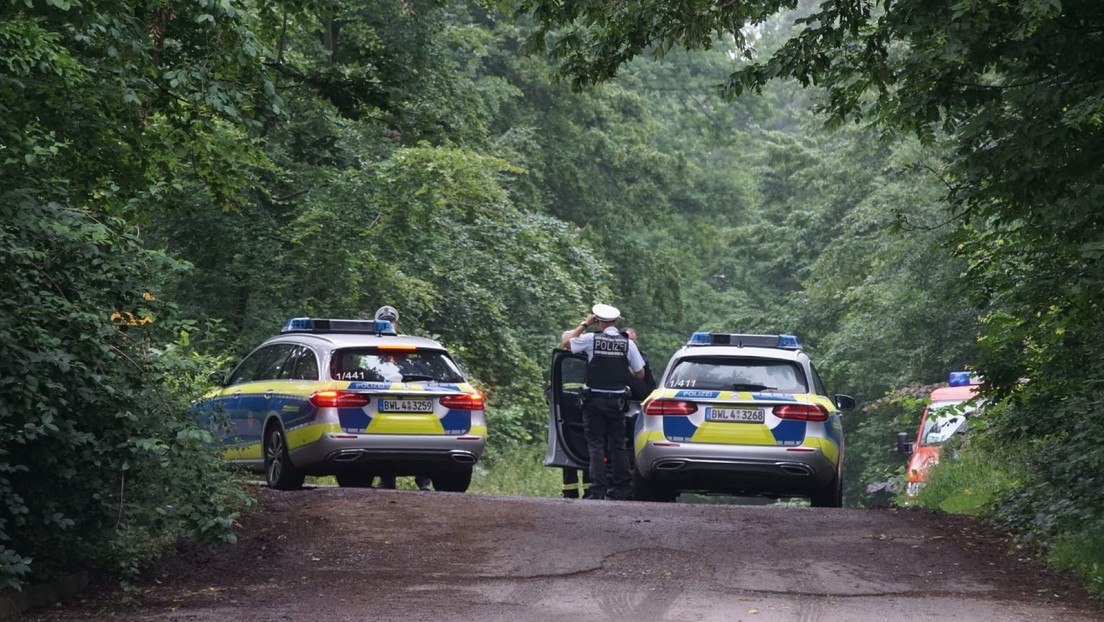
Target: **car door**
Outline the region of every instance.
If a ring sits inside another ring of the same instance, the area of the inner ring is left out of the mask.
[[[231,375],[227,385],[220,393],[226,397],[225,407],[228,418],[228,427],[221,436],[226,449],[225,454],[228,459],[239,461],[253,462],[261,460],[261,438],[266,415],[271,410],[274,391],[273,382],[285,368],[290,355],[296,349],[294,344],[281,343],[264,346],[250,354]]]
[[[589,465],[587,446],[584,434],[581,401],[581,394],[586,372],[586,356],[558,349],[553,351],[550,379],[549,397],[548,450],[545,461],[546,466],[585,468]]]

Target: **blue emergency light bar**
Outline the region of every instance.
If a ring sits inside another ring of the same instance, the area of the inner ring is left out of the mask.
[[[687,344],[692,346],[715,345],[729,345],[739,347],[762,347],[795,350],[801,349],[801,344],[796,336],[784,334],[776,335],[763,335],[724,333],[694,332]]]
[[[966,371],[957,371],[949,373],[948,385],[952,387],[976,385],[980,383],[976,377],[971,377],[970,373]]]
[[[280,333],[350,333],[384,335],[397,335],[393,323],[386,320],[363,320],[341,319],[313,318],[302,317],[289,319],[282,329]]]

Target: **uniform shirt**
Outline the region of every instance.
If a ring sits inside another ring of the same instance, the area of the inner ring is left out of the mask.
[[[596,333],[585,333],[578,337],[571,338],[569,343],[571,352],[576,354],[586,352],[588,364],[593,357],[593,351],[594,337]],[[628,340],[628,351],[627,355],[628,367],[634,374],[644,368],[645,363],[636,345],[632,340]],[[611,326],[604,329],[603,333],[610,336],[621,336],[619,331],[615,326]]]

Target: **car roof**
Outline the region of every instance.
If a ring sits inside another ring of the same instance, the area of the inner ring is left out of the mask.
[[[434,340],[410,335],[378,335],[359,333],[324,333],[288,332],[271,338],[265,341],[263,345],[278,343],[303,343],[326,347],[333,349],[356,347],[375,347],[383,345],[391,345],[412,346],[423,349],[431,349],[445,351],[446,348]]]
[[[930,398],[932,401],[957,400],[967,400],[978,396],[979,385],[968,385],[966,386],[950,386],[937,388],[931,393]]]
[[[808,358],[801,350],[775,348],[724,346],[696,345],[698,346],[685,346],[675,353],[672,359],[678,359],[690,357],[706,356],[742,358],[760,358],[799,362]]]

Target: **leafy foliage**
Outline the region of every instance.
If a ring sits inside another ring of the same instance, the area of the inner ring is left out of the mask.
[[[161,388],[164,376],[181,377],[180,365],[201,366],[174,351],[150,349],[150,328],[113,323],[105,309],[130,310],[140,318],[152,313],[158,323],[169,321],[171,309],[142,297],[152,286],[152,275],[179,267],[163,255],[145,250],[117,219],[96,220],[79,211],[9,193],[4,196],[0,245],[6,269],[3,278],[4,301],[0,303],[2,370],[0,385],[0,489],[4,490],[0,527],[3,585],[17,588],[33,568],[40,578],[76,566],[125,569],[129,574],[179,536],[232,538],[232,519],[244,507],[245,497],[226,481],[207,432],[186,419],[178,398]]]
[[[133,224],[151,216],[165,191],[182,188],[187,174],[200,194],[231,203],[241,198],[246,164],[258,153],[240,140],[253,112],[267,106],[259,49],[234,4],[201,1],[166,7],[130,2],[108,2],[89,7],[67,2],[5,4],[0,24],[0,188],[0,251],[4,259],[0,391],[0,561],[0,585],[17,588],[25,581],[79,568],[99,568],[130,575],[178,538],[233,538],[231,523],[246,501],[213,453],[210,436],[184,418],[182,396],[161,387],[175,385],[190,394],[196,383],[183,387],[182,365],[208,366],[168,346],[176,338],[170,300],[144,297],[186,266],[143,243]],[[112,313],[155,319],[152,327],[112,323]]]

